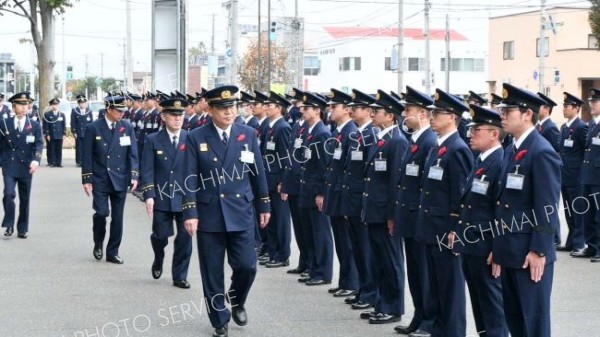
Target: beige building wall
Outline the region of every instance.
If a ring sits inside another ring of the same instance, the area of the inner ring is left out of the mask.
[[[560,123],[564,121],[561,111],[564,90],[587,100],[589,88],[594,87],[600,87],[600,51],[594,46],[588,46],[588,41],[591,31],[588,21],[588,8],[554,7],[547,10],[548,16],[552,16],[557,25],[557,35],[550,30],[546,30],[545,35],[548,39],[549,45],[549,54],[544,60],[545,86],[547,95],[558,104],[552,115],[553,119]],[[534,78],[534,72],[539,73],[539,59],[536,55],[537,40],[540,35],[540,11],[491,18],[489,22],[490,26],[489,69],[489,84],[490,92],[501,94],[502,83],[506,81],[534,92],[539,92],[538,80]],[[505,41],[514,41],[514,60],[504,60],[503,47]],[[555,82],[555,70],[559,70],[560,78],[559,83]],[[583,117],[587,120],[587,108]]]

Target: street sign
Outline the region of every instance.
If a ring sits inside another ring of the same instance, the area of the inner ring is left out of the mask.
[[[533,73],[533,79],[536,80],[538,79],[538,72],[536,69]]]
[[[67,92],[67,97],[70,101],[73,95],[71,91]]]

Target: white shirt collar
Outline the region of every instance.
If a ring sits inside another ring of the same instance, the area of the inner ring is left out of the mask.
[[[491,154],[498,149],[502,147],[502,145],[500,144],[484,152],[480,155],[480,158],[482,162]]]
[[[365,129],[366,127],[372,123],[372,120],[369,120],[368,122],[359,127],[358,126],[358,131],[362,133]]]
[[[523,133],[519,139],[514,138],[514,142],[516,149],[519,149],[520,146],[530,133],[534,131],[536,127],[532,126]]]
[[[579,117],[577,116],[574,117],[574,118],[570,120],[565,123],[566,127],[566,128],[570,128],[570,127],[574,121]]]
[[[347,121],[342,124],[338,125],[336,128],[339,134],[343,128],[352,120],[350,119],[347,120]]]
[[[537,125],[541,125],[542,124],[548,120],[552,118],[551,117],[547,117],[542,120],[538,121]]]
[[[265,116],[259,120],[259,125],[263,125],[262,124],[265,120],[267,117],[268,116]]]
[[[595,120],[596,124],[599,124],[600,122],[600,115],[596,117]]]
[[[269,122],[269,127],[272,128],[275,123],[280,119],[284,117],[282,116],[277,117],[275,120]]]
[[[446,141],[449,137],[458,132],[457,130],[454,131],[449,133],[441,137],[438,137],[437,141],[437,145],[440,146]]]
[[[318,123],[313,124],[315,125],[309,126],[308,133],[309,134],[311,133],[314,128]]]
[[[170,140],[172,143],[173,137],[174,136],[176,136],[178,141],[180,140],[180,137],[181,129],[176,132],[178,133],[172,133],[169,129],[165,127],[166,132],[167,131]]]
[[[379,132],[377,136],[378,139],[381,139],[393,129],[397,127],[397,125],[395,124],[392,125]]]
[[[244,119],[244,123],[247,124],[250,120],[251,119],[255,116],[252,115],[249,115],[249,116],[242,118]]]
[[[105,120],[107,124],[109,129],[112,130],[112,125],[113,121],[112,123],[108,118],[104,117]],[[116,122],[114,122],[115,124],[116,127]]]
[[[302,127],[305,122],[305,120],[301,119],[299,121],[298,119],[299,126]]]
[[[225,132],[227,136],[228,139],[230,139],[230,137],[231,129],[232,125],[230,125],[224,130],[220,128],[215,124],[213,123],[214,126],[218,134],[220,139],[222,140],[222,133]]]
[[[25,115],[19,120],[15,114],[14,121],[14,126],[16,130],[18,127],[18,121],[21,121],[22,123],[21,127],[24,127],[25,124],[27,119]]]
[[[426,125],[420,129],[412,134],[411,137],[412,141],[415,143],[417,142],[419,138],[426,130],[430,128],[430,125]]]

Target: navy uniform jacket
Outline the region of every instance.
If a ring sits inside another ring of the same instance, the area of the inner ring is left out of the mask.
[[[34,105],[32,110],[31,111],[27,113],[27,117],[28,117],[33,121],[35,121],[40,122],[39,113],[39,111],[35,105]]]
[[[41,162],[41,157],[44,144],[41,128],[38,122],[25,118],[22,133],[15,129],[15,123],[14,118],[10,117],[0,121],[0,151],[3,151],[0,155],[2,170],[4,175],[19,178],[23,178],[32,177],[29,172],[31,161]]]
[[[292,127],[288,144],[290,160],[286,162],[285,171],[282,178],[282,192],[291,195],[299,195],[300,191],[301,167],[304,160],[304,149],[302,146],[308,134],[308,126],[305,122],[301,125],[297,121]]]
[[[423,174],[423,186],[420,198],[420,207],[416,232],[416,239],[425,244],[438,244],[438,240],[445,237],[451,231],[456,231],[459,219],[461,192],[465,186],[467,177],[473,166],[474,162],[471,151],[460,137],[459,133],[455,132],[451,135],[439,146],[432,147],[427,158]],[[441,181],[430,177],[431,168],[439,165],[443,170]]]
[[[131,123],[133,125],[135,132],[137,140],[140,141],[141,136],[144,126],[143,117],[145,113],[145,109],[141,108],[137,110],[132,118]]]
[[[196,128],[197,126],[199,115],[196,114],[192,116],[188,119],[187,127],[186,130],[189,131],[190,131]]]
[[[238,115],[235,120],[234,122],[240,124],[245,124],[245,122],[242,116],[240,115]]]
[[[578,117],[573,120],[573,121],[568,129],[564,123],[561,127],[561,136],[559,144],[559,151],[562,161],[561,178],[562,186],[581,186],[580,175],[583,163],[586,145],[586,141],[588,130],[588,126]]]
[[[141,183],[144,200],[154,197],[154,209],[166,212],[181,212],[185,184],[182,173],[183,169],[183,159],[185,155],[187,131],[183,130],[180,131],[177,148],[173,147],[173,141],[169,136],[166,129],[148,136],[143,149],[142,162]]]
[[[503,266],[513,268],[522,268],[526,255],[532,251],[546,254],[546,263],[553,263],[556,259],[554,244],[554,233],[559,225],[558,211],[557,207],[560,197],[560,158],[551,146],[537,131],[533,130],[524,140],[518,150],[506,149],[507,153],[499,183],[496,207],[496,215],[498,232],[493,243],[493,255],[496,262]],[[522,190],[506,188],[507,175],[514,172],[519,164],[518,173],[524,177]]]
[[[329,129],[321,120],[313,126],[313,128],[304,141],[303,145],[300,149],[302,153],[301,155],[302,161],[300,186],[299,203],[299,207],[304,208],[309,208],[316,207],[315,197],[318,195],[324,196],[326,192],[325,177],[326,168],[331,156],[325,151],[325,143],[331,136]],[[309,126],[305,123],[304,125],[310,130]],[[310,152],[310,156],[306,155]]]
[[[61,112],[55,113],[51,111],[47,111],[44,115],[43,126],[44,135],[49,136],[51,140],[62,139],[66,134],[66,121],[65,114]]]
[[[349,157],[350,159],[350,150],[352,142],[351,135],[355,135],[358,128],[353,120],[349,120],[338,134],[337,128],[333,130],[332,138],[327,142],[326,146],[328,153],[331,157],[325,176],[327,188],[324,200],[323,213],[330,216],[344,216],[341,207],[341,200],[343,189],[343,178],[344,168]],[[336,149],[339,149],[337,153],[336,155]]]
[[[259,125],[259,123],[258,119],[254,116],[253,116],[246,122],[246,126],[247,125],[255,129],[258,129]]]
[[[83,139],[85,135],[85,130],[88,124],[92,122],[93,116],[92,111],[88,108],[82,111],[81,108],[77,107],[72,109],[70,123],[71,131],[79,137]]]
[[[400,179],[392,185],[397,188],[397,194],[396,199],[398,203],[395,209],[396,213],[395,219],[395,231],[399,236],[409,238],[414,238],[419,209],[420,195],[425,169],[426,160],[431,148],[436,145],[437,136],[429,126],[419,137],[416,143],[410,141],[410,145],[402,165],[398,168],[401,172]],[[408,175],[406,169],[407,165],[418,165],[418,176]]]
[[[267,182],[269,191],[277,191],[278,184],[282,182],[286,164],[291,160],[288,150],[291,128],[284,118],[282,117],[274,123],[272,128],[268,131],[265,146],[265,152],[263,156]]]
[[[106,114],[106,112],[107,112],[105,108],[103,108],[99,110],[98,115],[98,119],[99,119],[103,118]]]
[[[548,141],[557,153],[559,150],[559,140],[561,136],[558,128],[554,122],[549,118],[541,124],[538,128],[539,133]]]
[[[257,203],[257,213],[270,213],[270,205],[264,168],[262,162],[254,129],[238,124],[232,124],[227,148],[223,143],[212,122],[202,127],[189,133],[187,137],[183,171],[185,190],[183,201],[183,212],[185,220],[198,218],[198,232],[223,232],[244,231],[254,228],[255,224],[254,220],[255,198],[260,198],[261,202]],[[242,162],[242,152],[247,150],[252,152],[253,163]]]
[[[149,111],[143,116],[142,120],[144,124],[143,130],[142,131],[143,136],[144,134],[144,138],[150,134],[157,132],[159,130],[159,126],[160,114],[157,109],[152,109],[154,110]]]
[[[407,150],[408,146],[408,142],[404,136],[399,131],[398,127],[394,127],[384,135],[382,139],[374,138],[374,143],[371,147],[367,158],[365,170],[365,188],[362,203],[362,221],[366,223],[387,223],[387,220],[393,219],[395,204],[395,182],[398,177],[398,169]],[[376,171],[375,162],[380,159],[385,160],[386,171]]]
[[[587,185],[600,185],[600,124],[596,123],[593,120],[590,125],[586,140],[586,146],[582,168],[581,173],[581,183]]]
[[[500,146],[481,162],[475,165],[474,169],[469,174],[466,184],[461,192],[461,214],[457,232],[457,238],[454,245],[454,251],[472,256],[487,257],[492,250],[492,245],[495,234],[495,211],[498,182],[501,173],[504,155],[504,149]],[[474,189],[474,180],[487,183],[487,188],[479,189],[480,184]]]
[[[376,136],[380,130],[371,122],[366,126],[362,132],[356,131],[350,134],[350,146],[349,153],[346,157],[346,161],[344,167],[344,174],[342,180],[341,205],[341,211],[342,215],[350,217],[361,217],[362,211],[362,201],[365,181],[364,178],[366,163],[371,147],[376,146]],[[356,153],[353,160],[352,152]]]
[[[11,110],[10,109],[10,108],[2,103],[1,105],[0,103],[0,117],[4,118],[8,117]]]
[[[259,144],[259,148],[262,154],[266,153],[265,152],[265,140],[267,136],[267,133],[269,129],[269,122],[268,118],[265,118],[261,124],[259,126],[257,130],[258,134],[257,133]]]
[[[94,189],[104,192],[121,191],[126,191],[130,185],[132,180],[137,181],[139,176],[138,151],[133,126],[128,122],[122,120],[116,123],[115,130],[111,130],[107,124],[106,118],[100,118],[88,125],[85,134],[83,149],[82,166],[82,184],[92,183]],[[126,141],[129,136],[129,142]]]

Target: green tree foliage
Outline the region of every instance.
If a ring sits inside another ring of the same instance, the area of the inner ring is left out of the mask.
[[[589,21],[592,32],[592,34],[596,37],[597,41],[600,41],[600,0],[589,0],[590,4],[591,2],[591,7],[589,12],[588,21]],[[595,48],[599,48],[598,43]]]

